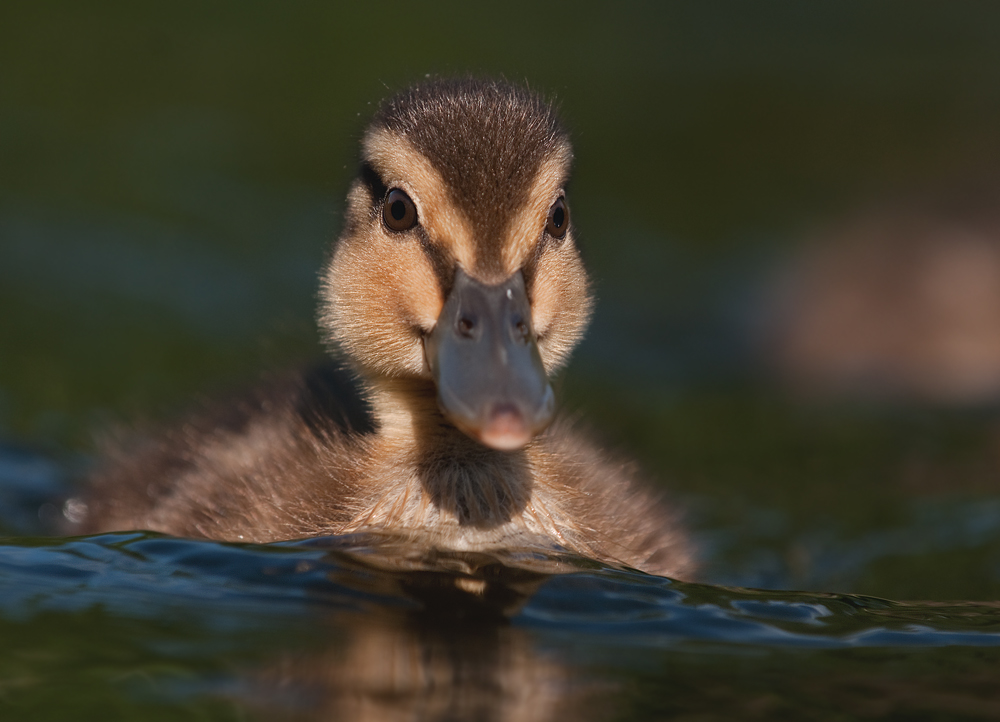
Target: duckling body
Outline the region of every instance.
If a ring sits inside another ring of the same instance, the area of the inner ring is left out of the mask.
[[[498,82],[435,81],[406,91],[384,104],[364,136],[361,173],[349,192],[345,228],[322,278],[320,325],[360,383],[360,401],[333,362],[259,390],[237,404],[202,415],[133,450],[112,456],[84,496],[67,507],[78,532],[141,528],[185,536],[256,542],[366,531],[402,533],[444,548],[470,550],[517,546],[553,546],[667,575],[683,574],[690,568],[691,552],[672,515],[651,492],[636,483],[626,465],[611,460],[553,416],[550,375],[563,365],[589,320],[591,301],[587,278],[575,247],[564,194],[572,150],[549,104],[525,90]]]

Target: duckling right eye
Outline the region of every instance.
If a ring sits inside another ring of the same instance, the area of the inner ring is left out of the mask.
[[[564,197],[560,196],[550,208],[547,220],[546,231],[549,235],[556,239],[561,239],[565,236],[568,224],[569,216],[569,212]]]
[[[407,231],[415,226],[417,222],[417,214],[415,205],[405,192],[397,188],[388,192],[383,203],[383,221],[390,230],[397,232]]]

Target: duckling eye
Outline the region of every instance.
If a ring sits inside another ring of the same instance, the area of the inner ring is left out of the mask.
[[[568,227],[569,213],[564,197],[560,196],[550,208],[546,228],[546,232],[554,238],[559,239],[563,238]]]
[[[400,232],[413,228],[417,222],[417,212],[414,204],[405,192],[397,188],[388,192],[383,203],[383,221],[390,230]]]

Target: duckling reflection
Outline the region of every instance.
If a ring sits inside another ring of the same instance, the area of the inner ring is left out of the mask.
[[[579,718],[582,697],[580,683],[572,683],[572,671],[536,649],[527,631],[508,626],[472,626],[460,624],[448,628],[396,618],[369,615],[348,628],[347,637],[324,652],[312,655],[290,656],[254,678],[258,701],[254,706],[288,720],[290,709],[300,711],[292,719],[348,719],[363,722],[421,719],[433,720],[534,721]]]
[[[200,416],[158,438],[112,454],[86,495],[66,506],[77,532],[140,528],[186,536],[262,542],[310,536],[384,530],[408,533],[440,548],[478,550],[515,546],[558,547],[655,573],[681,575],[689,570],[692,553],[670,510],[636,481],[628,466],[607,456],[555,417],[551,378],[564,364],[585,330],[593,305],[588,280],[578,252],[566,192],[572,155],[569,141],[550,104],[523,88],[492,81],[442,80],[413,87],[384,103],[364,134],[360,173],[349,190],[344,230],[323,274],[319,320],[324,335],[360,381],[361,405],[346,400],[344,378],[328,367],[254,393],[241,403]]]
[[[580,571],[580,561],[510,549],[493,554],[474,552],[435,552],[410,544],[404,538],[358,536],[353,549],[330,552],[336,562],[331,581],[382,599],[409,600],[410,605],[379,604],[361,614],[335,614],[319,625],[315,634],[334,641],[318,651],[286,655],[269,668],[251,675],[250,706],[284,719],[295,709],[298,719],[346,719],[376,722],[401,719],[519,721],[594,718],[595,689],[580,683],[579,674],[556,655],[542,652],[527,630],[510,625],[509,619],[552,573]]]

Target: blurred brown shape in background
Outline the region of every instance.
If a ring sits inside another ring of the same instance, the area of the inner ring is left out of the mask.
[[[860,212],[821,232],[790,261],[771,290],[761,347],[766,361],[796,390],[809,395],[835,395],[975,406],[1000,400],[1000,184],[986,190],[922,196]]]

